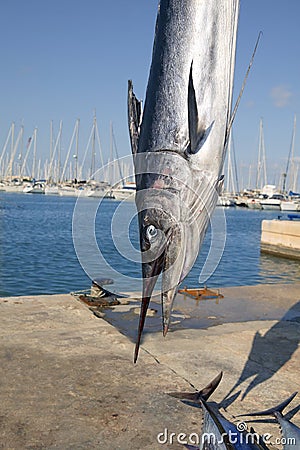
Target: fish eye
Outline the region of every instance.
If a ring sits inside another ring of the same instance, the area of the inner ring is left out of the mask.
[[[157,236],[158,232],[155,226],[153,225],[149,225],[146,229],[146,235],[149,241],[153,239]]]

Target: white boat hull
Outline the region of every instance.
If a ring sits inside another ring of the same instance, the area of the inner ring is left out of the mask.
[[[219,196],[216,207],[217,206],[227,207],[231,207],[235,206],[235,205],[234,201],[229,198],[225,196]]]
[[[270,201],[265,201],[261,202],[262,209],[265,210],[280,210],[280,207],[281,201],[274,201],[268,200]]]
[[[95,189],[87,189],[85,195],[85,196],[95,198],[104,198],[107,192],[106,190]]]
[[[36,184],[38,185],[28,185],[23,188],[23,193],[36,194],[45,194],[45,186],[41,184]]]
[[[290,201],[282,201],[280,207],[282,211],[291,211],[296,212],[300,211],[300,202]]]
[[[134,201],[135,199],[135,195],[136,191],[134,190],[131,191],[127,190],[117,189],[113,189],[112,192],[113,197],[117,200],[120,201],[126,200],[127,201]]]
[[[24,188],[24,186],[22,185],[5,185],[4,188],[5,191],[8,192],[17,192],[22,193]]]
[[[84,189],[71,188],[67,188],[67,187],[65,188],[59,188],[58,192],[60,196],[77,197],[82,196],[82,197],[87,195]]]
[[[48,195],[59,195],[59,191],[58,187],[54,186],[47,186],[45,189],[45,194]]]
[[[112,189],[111,191],[113,198],[114,198],[119,201],[125,201],[123,200],[130,201],[134,201],[135,199],[136,188],[136,184],[132,182],[128,182],[130,183],[125,183],[123,186],[121,185]]]

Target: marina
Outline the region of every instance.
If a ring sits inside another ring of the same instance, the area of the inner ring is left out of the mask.
[[[111,199],[84,198],[66,197],[54,195],[35,195],[0,192],[0,218],[1,222],[0,249],[0,296],[68,293],[89,287],[91,279],[107,277],[106,266],[100,266],[98,250],[88,251],[90,257],[88,275],[81,266],[75,251],[72,234],[72,225],[74,211],[78,211],[82,234],[89,225],[89,221],[95,224],[95,231],[97,244],[104,257],[115,270],[117,274],[113,277],[117,291],[140,289],[134,278],[140,278],[140,262],[138,257],[131,257],[132,247],[139,248],[136,211],[134,202],[121,202]],[[193,268],[183,284],[193,287],[206,284],[210,287],[251,285],[269,283],[291,283],[300,280],[299,262],[260,253],[261,226],[264,219],[271,220],[288,216],[278,211],[251,210],[247,208],[218,208],[214,212],[213,230],[215,231],[210,261],[200,278],[200,275],[211,248],[211,229],[209,229],[202,249]],[[89,249],[90,242],[83,241],[83,250]],[[111,232],[111,222],[115,224]],[[80,209],[75,209],[76,204]]]
[[[109,149],[104,152],[101,145],[96,113],[94,113],[92,123],[86,144],[79,141],[80,119],[76,120],[71,137],[63,136],[63,122],[60,121],[57,133],[55,135],[53,121],[50,122],[49,154],[46,159],[39,154],[38,129],[34,129],[26,144],[24,144],[25,126],[22,124],[18,131],[16,125],[13,121],[10,126],[0,154],[0,192],[55,195],[70,197],[92,197],[101,198],[105,197],[133,201],[136,188],[134,177],[133,162],[130,154],[120,158],[112,123],[109,132]],[[292,137],[287,157],[281,159],[286,160],[276,175],[277,184],[269,184],[268,179],[267,155],[265,145],[263,120],[260,118],[257,162],[253,167],[249,165],[249,178],[247,183],[243,182],[240,189],[240,181],[241,175],[238,169],[235,146],[233,142],[232,131],[229,136],[224,169],[224,185],[219,195],[217,206],[226,207],[233,206],[287,212],[295,212],[300,211],[299,159],[295,148],[296,138],[296,114],[293,123]],[[62,145],[67,145],[66,151]]]

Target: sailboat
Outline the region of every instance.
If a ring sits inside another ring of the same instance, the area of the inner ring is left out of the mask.
[[[223,193],[219,197],[217,202],[217,206],[228,207],[235,206],[235,198],[237,197],[237,193],[238,189],[237,188],[238,184],[236,168],[236,164],[234,150],[233,142],[232,129],[229,136],[229,140],[227,154],[227,175],[225,178],[226,184]]]
[[[262,191],[266,190],[267,183],[266,162],[265,144],[264,137],[263,123],[263,119],[261,117],[259,127],[259,136],[258,157],[256,179],[256,184],[255,195],[251,196],[246,200],[246,204],[248,208],[253,209],[262,209],[262,205],[261,202],[267,198],[268,194]]]
[[[101,166],[104,166],[103,158],[97,122],[96,113],[94,113],[92,128],[89,137],[84,153],[80,170],[78,168],[78,145],[79,123],[79,119],[77,119],[76,123],[67,154],[62,173],[61,178],[64,179],[69,158],[74,139],[76,137],[76,149],[73,157],[75,161],[75,170],[73,173],[72,181],[62,183],[59,188],[59,195],[63,196],[82,197],[96,197],[100,198],[106,196],[110,189],[109,183],[105,181],[98,181],[94,179],[96,171],[96,142],[98,145]],[[86,166],[87,156],[90,149],[91,153],[91,160],[89,169],[87,174]],[[87,175],[87,180],[80,181],[83,170]]]
[[[111,195],[111,187],[109,183],[104,181],[96,182],[98,181],[92,180],[87,184],[85,195],[88,197],[93,197],[97,198],[110,197]]]
[[[296,127],[296,114],[294,117],[293,130],[290,148],[287,163],[286,170],[283,176],[283,187],[282,189],[285,193],[287,178],[288,180],[289,169],[291,165],[290,176],[290,182],[291,188],[288,194],[288,197],[284,199],[281,203],[280,207],[282,211],[289,212],[296,212],[300,211],[300,194],[295,193],[296,189],[297,182],[298,168],[295,163],[294,149],[295,145]]]
[[[14,121],[11,125],[4,147],[1,156],[0,161],[2,161],[4,157],[9,141],[10,141],[10,155],[8,163],[6,169],[3,174],[4,188],[6,192],[22,192],[23,188],[23,182],[17,174],[14,165],[14,161],[17,154],[18,147],[20,147],[19,151],[19,155],[21,155],[21,149],[23,140],[24,128],[22,124],[16,140],[14,139],[15,135],[15,125]]]
[[[109,165],[113,172],[115,172],[117,168],[118,176],[114,173],[110,175],[110,181],[112,181],[111,197],[119,201],[134,201],[135,199],[136,187],[136,183],[129,180],[132,178],[128,173],[125,177],[124,173],[130,170],[124,164],[122,165],[119,157],[115,138],[113,130],[113,126],[111,122],[110,127],[110,159],[113,163]],[[116,179],[118,180],[116,183]]]
[[[65,160],[61,176],[59,181],[64,179],[66,170],[74,140],[76,137],[76,152],[74,156],[75,162],[75,172],[74,181],[64,182],[60,183],[58,189],[58,193],[60,196],[77,197],[84,194],[84,185],[77,182],[78,162],[78,158],[79,126],[80,122],[77,118],[74,128]]]

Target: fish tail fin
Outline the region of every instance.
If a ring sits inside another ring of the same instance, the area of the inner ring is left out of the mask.
[[[279,404],[274,407],[262,411],[245,414],[237,416],[237,417],[248,416],[267,416],[274,415],[278,412],[281,416],[283,412],[283,411],[294,398],[297,394],[299,392],[294,392],[291,396]]]
[[[186,393],[180,392],[176,393],[169,393],[170,396],[181,399],[189,400],[193,402],[197,403],[202,400],[207,401],[208,399],[216,389],[218,386],[222,378],[223,372],[219,372],[221,373],[216,377],[205,387],[201,390],[197,392],[193,393]]]
[[[216,389],[220,383],[221,380],[223,375],[223,372],[221,371],[207,386],[200,391],[201,397],[203,400],[207,401],[208,399]]]

